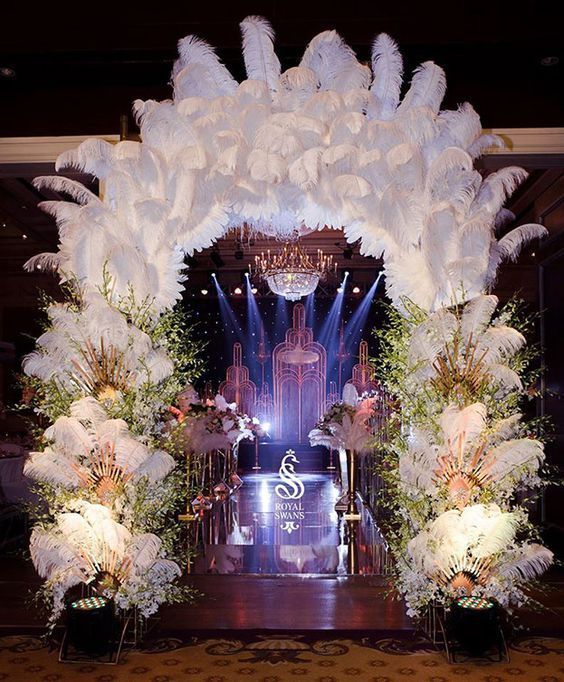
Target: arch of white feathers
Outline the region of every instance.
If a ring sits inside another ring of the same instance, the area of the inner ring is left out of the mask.
[[[298,65],[281,73],[269,23],[260,17],[247,17],[241,24],[247,80],[237,83],[208,44],[193,35],[179,41],[179,57],[172,70],[173,99],[134,102],[143,142],[123,141],[114,145],[95,138],[58,157],[57,170],[72,166],[97,176],[105,185],[103,200],[80,184],[60,176],[37,178],[34,183],[68,193],[73,201],[45,202],[42,207],[57,218],[61,246],[56,254],[40,254],[27,263],[28,269],[38,265],[58,270],[64,280],[69,272],[88,288],[103,288],[113,302],[134,294],[137,301],[150,301],[155,316],[172,307],[182,294],[184,256],[207,247],[242,222],[260,233],[285,239],[313,229],[342,228],[348,241],[360,240],[361,254],[384,257],[387,291],[396,306],[401,307],[404,296],[428,311],[465,301],[488,289],[503,258],[514,258],[525,241],[544,235],[541,225],[522,225],[498,240],[495,232],[513,216],[501,206],[526,173],[511,166],[483,178],[473,167],[473,161],[486,147],[503,144],[499,137],[482,134],[479,117],[467,102],[454,111],[439,111],[446,85],[443,69],[429,61],[419,66],[402,97],[403,61],[395,42],[385,33],[374,38],[371,68],[358,62],[354,54],[335,31],[325,31],[312,39]]]

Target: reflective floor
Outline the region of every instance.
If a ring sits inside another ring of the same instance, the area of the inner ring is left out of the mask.
[[[225,502],[215,504],[213,509],[200,526],[200,555],[195,562],[194,573],[241,574],[316,574],[345,575],[353,573],[369,575],[382,575],[386,558],[384,541],[369,515],[359,502],[362,517],[360,522],[350,524],[343,521],[342,516],[334,510],[342,491],[333,474],[301,474],[296,488],[283,486],[278,475],[270,473],[243,474],[243,485]]]

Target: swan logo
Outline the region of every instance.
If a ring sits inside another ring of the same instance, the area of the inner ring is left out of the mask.
[[[279,470],[279,476],[282,482],[275,486],[275,492],[278,497],[285,500],[298,500],[303,496],[305,491],[304,484],[297,475],[295,469],[295,464],[300,464],[293,450],[288,450],[281,462]]]
[[[295,465],[299,463],[294,451],[288,450],[282,460],[279,469],[279,475],[281,482],[275,486],[275,492],[280,501],[275,502],[275,519],[281,521],[280,528],[290,534],[300,528],[300,521],[305,520],[305,515],[301,500],[305,491],[304,485],[296,473],[295,469]]]

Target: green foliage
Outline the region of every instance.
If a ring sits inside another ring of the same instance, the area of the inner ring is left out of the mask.
[[[391,568],[392,581],[397,585],[402,585],[402,572],[409,562],[407,548],[408,543],[428,522],[443,511],[453,507],[445,488],[440,487],[433,496],[414,492],[402,484],[399,466],[400,456],[408,451],[407,436],[411,428],[419,427],[436,436],[440,435],[438,417],[449,404],[454,403],[462,407],[476,401],[486,405],[489,422],[507,417],[519,411],[526,412],[531,400],[537,396],[540,371],[539,345],[528,343],[505,363],[521,377],[525,391],[515,390],[500,396],[497,384],[490,380],[473,385],[474,394],[468,395],[441,391],[433,381],[422,383],[412,381],[413,368],[408,361],[409,346],[414,330],[427,319],[428,314],[409,301],[404,301],[404,315],[393,307],[385,304],[387,324],[374,331],[378,350],[373,361],[379,379],[394,399],[394,411],[387,427],[386,441],[381,446],[381,459],[377,474],[385,483],[378,504],[383,511],[379,521],[395,561]],[[539,472],[543,480],[532,489],[524,485],[507,494],[488,486],[477,489],[470,503],[486,504],[494,502],[521,514],[523,521],[520,526],[517,541],[539,541],[538,529],[526,520],[526,514],[547,482],[555,477],[545,462]],[[537,315],[529,312],[522,301],[512,300],[499,309],[492,322],[512,327],[529,339],[534,334]],[[546,419],[533,418],[522,422],[517,437],[532,437],[545,440],[549,426]],[[461,306],[449,309],[460,318],[462,311]],[[460,338],[455,335],[452,345],[460,342]]]

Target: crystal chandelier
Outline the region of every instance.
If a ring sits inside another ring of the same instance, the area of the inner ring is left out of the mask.
[[[318,249],[316,260],[311,259],[299,243],[286,243],[279,252],[273,254],[270,250],[255,257],[255,263],[254,274],[259,276],[266,280],[272,292],[283,297],[287,300],[295,301],[314,292],[319,282],[336,271],[337,265],[333,263],[333,256],[324,254],[322,250]]]

